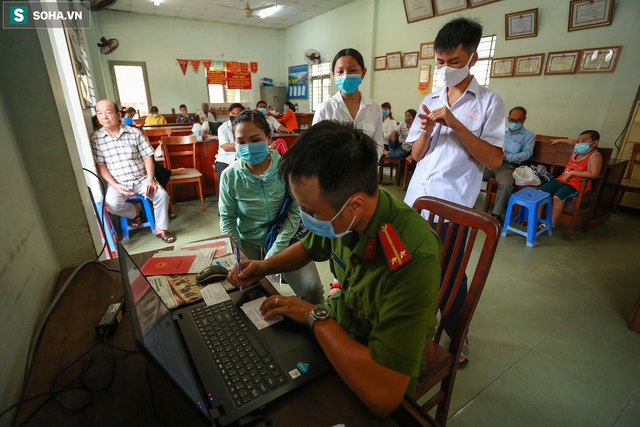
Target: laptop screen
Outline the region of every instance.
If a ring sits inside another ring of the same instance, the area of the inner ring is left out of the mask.
[[[164,368],[166,372],[193,402],[199,408],[203,409],[201,394],[194,378],[184,351],[181,339],[169,311],[145,278],[124,248],[119,244],[119,253],[121,273],[127,296],[127,311],[130,311],[134,332],[138,342],[155,361]]]

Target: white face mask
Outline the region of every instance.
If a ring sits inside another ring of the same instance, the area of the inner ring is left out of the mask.
[[[153,118],[154,117],[157,117],[158,115],[158,113],[152,113]]]
[[[440,78],[444,83],[446,87],[452,87],[457,85],[465,79],[469,74],[469,65],[474,54],[472,54],[467,64],[462,68],[455,68],[447,66],[442,66],[444,67],[438,69],[438,73]]]

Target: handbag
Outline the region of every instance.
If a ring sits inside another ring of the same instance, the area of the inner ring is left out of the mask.
[[[514,170],[512,174],[515,180],[515,184],[521,186],[539,186],[541,183],[540,178],[536,174],[531,167],[527,166],[520,166]]]
[[[265,248],[267,252],[271,249],[282,227],[283,223],[287,216],[289,208],[294,200],[287,190],[285,190],[285,197],[282,205],[277,215],[268,226],[268,231],[265,243]],[[289,246],[297,242],[309,233],[309,231],[300,220],[300,224],[294,235],[289,242]]]

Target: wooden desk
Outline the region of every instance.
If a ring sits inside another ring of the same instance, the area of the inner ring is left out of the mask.
[[[68,412],[50,400],[26,422],[26,426],[110,426],[129,427],[170,425],[175,426],[200,426],[205,425],[161,374],[139,354],[129,354],[116,350],[115,360],[106,345],[100,345],[89,354],[95,360],[86,375],[87,382],[97,387],[108,383],[111,374],[115,372],[112,387],[95,393],[88,407],[78,412]],[[93,345],[101,341],[94,329],[108,304],[119,299],[123,292],[119,273],[110,272],[95,263],[80,270],[56,306],[47,322],[33,359],[33,363],[23,390],[22,399],[49,391],[53,380],[61,371]],[[274,427],[327,427],[344,422],[348,427],[430,425],[413,417],[411,425],[404,420],[399,425],[390,418],[376,419],[333,371],[281,398],[258,412],[272,419]],[[126,349],[135,349],[129,318],[126,314],[114,335],[109,337],[109,342]],[[45,399],[40,398],[21,406],[16,418],[16,425],[22,424]],[[90,357],[86,356],[55,383],[66,384],[80,372],[81,366]],[[67,405],[78,405],[81,396],[60,395]],[[132,256],[135,262],[140,266],[153,252]],[[58,284],[63,284],[73,269],[67,269],[61,273]],[[118,268],[118,259],[104,262],[112,268]],[[264,280],[268,292],[276,293],[273,288]],[[157,415],[164,423],[159,422],[154,415],[154,408]]]
[[[279,138],[284,139],[289,149],[292,145],[293,145],[300,135],[299,133],[288,134],[286,133],[274,133],[272,136],[272,141],[274,141]]]

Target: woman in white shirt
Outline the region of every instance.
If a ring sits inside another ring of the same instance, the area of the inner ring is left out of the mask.
[[[367,72],[362,55],[356,49],[348,48],[340,51],[336,54],[332,62],[332,73],[334,77],[336,86],[340,89],[336,94],[319,106],[314,115],[312,124],[325,120],[336,120],[342,122],[354,122],[356,128],[371,136],[377,144],[378,157],[382,155],[383,149],[382,118],[382,108],[377,102],[364,95],[358,89]]]
[[[381,104],[382,112],[382,116],[383,120],[382,124],[383,142],[386,144],[390,138],[391,134],[396,128],[399,123],[395,120],[391,111],[391,105],[389,102],[385,102]]]

